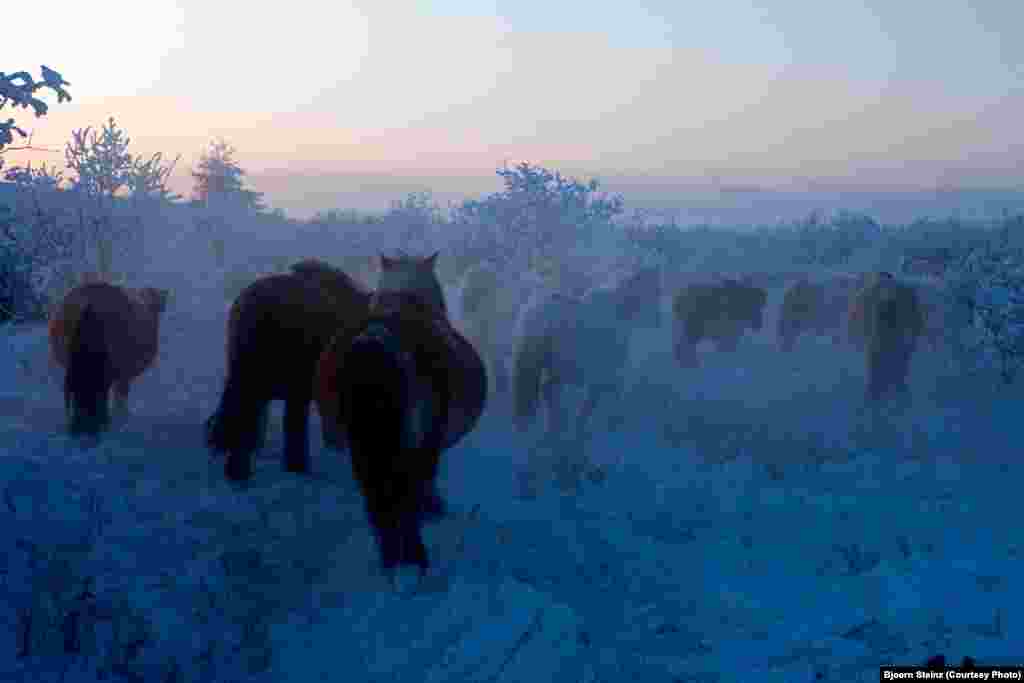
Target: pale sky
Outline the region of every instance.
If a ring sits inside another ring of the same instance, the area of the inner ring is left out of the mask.
[[[828,0],[738,0],[608,3],[454,0],[393,0],[256,2],[232,0],[110,0],[94,6],[74,0],[55,0],[22,20],[34,29],[5,32],[3,71],[54,67],[70,82],[74,103],[54,106],[45,120],[3,111],[35,131],[35,142],[61,149],[73,129],[103,123],[111,114],[129,134],[135,153],[182,154],[182,175],[212,137],[224,137],[237,148],[239,161],[273,205],[276,193],[302,194],[302,177],[340,173],[338,192],[359,191],[352,178],[383,173],[404,178],[477,177],[490,184],[501,162],[528,161],[574,174],[701,178],[783,185],[807,177],[844,178],[858,184],[931,186],[941,184],[1021,186],[1024,175],[1024,3],[1019,0]],[[33,157],[63,164],[63,154]],[[331,194],[322,177],[313,192]]]

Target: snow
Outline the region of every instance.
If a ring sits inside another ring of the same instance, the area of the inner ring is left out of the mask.
[[[434,568],[416,593],[396,595],[379,573],[374,545],[346,457],[320,449],[318,417],[311,418],[313,478],[280,472],[280,407],[272,411],[271,434],[248,490],[231,489],[202,446],[202,421],[215,407],[223,381],[224,298],[216,277],[192,277],[167,267],[162,278],[176,291],[162,328],[159,362],[132,388],[132,415],[88,451],[64,437],[59,373],[50,367],[44,326],[0,328],[0,486],[4,493],[0,679],[9,680],[94,680],[97,669],[162,681],[176,665],[178,680],[213,681],[752,681],[875,680],[880,663],[921,663],[934,654],[1007,664],[1024,653],[1023,601],[1024,542],[1015,510],[1022,473],[1017,444],[1020,397],[1013,387],[996,394],[953,372],[936,351],[915,358],[912,401],[880,413],[862,409],[862,359],[824,339],[806,338],[789,357],[775,351],[772,318],[734,354],[701,353],[702,367],[684,371],[672,363],[668,326],[634,334],[629,385],[619,404],[594,417],[611,425],[581,444],[512,432],[507,398],[493,401],[476,431],[446,456],[440,481],[452,513],[425,533]],[[604,471],[603,479],[565,490],[548,481],[530,498],[521,496],[516,477],[538,457],[581,452]],[[68,654],[65,636],[72,613],[82,634],[79,655]],[[33,657],[13,658],[30,613]],[[768,308],[776,308],[782,293],[773,290]]]

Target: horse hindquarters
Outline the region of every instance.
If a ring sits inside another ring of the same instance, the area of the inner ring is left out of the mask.
[[[344,405],[353,472],[363,494],[369,520],[377,538],[382,568],[389,572],[401,565],[413,564],[425,572],[429,564],[420,529],[423,512],[440,504],[425,495],[429,489],[424,476],[430,468],[417,461],[423,454],[409,442],[410,422],[413,416],[413,371],[410,360],[403,358],[395,339],[364,334],[354,340],[344,355]]]
[[[261,366],[265,348],[269,347],[272,340],[261,339],[260,330],[243,317],[234,331],[229,328],[230,344],[234,345],[229,357],[226,382],[217,410],[206,422],[206,444],[213,452],[226,454],[224,469],[228,481],[245,481],[251,478],[253,469],[252,456],[264,443],[269,400],[273,399],[273,393],[267,385],[266,368]]]
[[[312,399],[308,396],[291,395],[286,400],[284,420],[285,442],[283,467],[285,471],[293,473],[306,474],[310,472],[310,464],[308,436],[309,408]]]
[[[87,305],[80,316],[69,344],[64,388],[65,400],[69,421],[69,432],[73,435],[86,435],[95,436],[110,424],[109,393],[114,380],[113,361],[108,342],[108,335],[103,318],[93,307]]]

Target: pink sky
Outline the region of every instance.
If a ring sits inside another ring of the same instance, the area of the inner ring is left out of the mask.
[[[307,193],[306,209],[331,208],[332,181],[341,197],[361,192],[359,177],[388,175],[448,191],[461,179],[480,179],[468,194],[497,188],[494,170],[507,162],[527,161],[579,176],[701,180],[788,186],[796,179],[831,178],[868,186],[1020,185],[1022,179],[1024,92],[1004,71],[1012,66],[1006,52],[964,49],[962,70],[954,55],[943,61],[943,25],[937,18],[931,40],[906,45],[907,68],[877,57],[897,39],[898,18],[863,14],[862,37],[836,33],[832,53],[807,41],[822,27],[800,28],[797,18],[780,17],[770,36],[758,22],[708,24],[708,45],[660,37],[673,18],[632,22],[633,14],[594,20],[586,31],[558,25],[557,17],[531,23],[530,3],[516,16],[463,15],[396,0],[353,6],[292,1],[288,14],[187,0],[149,10],[118,0],[122,23],[102,23],[83,8],[64,40],[43,44],[27,38],[10,49],[18,63],[1,65],[8,71],[46,63],[70,80],[74,103],[53,106],[47,118],[35,120],[18,110],[16,119],[35,131],[35,142],[61,149],[74,128],[101,125],[111,114],[130,136],[135,154],[182,155],[175,188],[188,191],[188,171],[210,139],[222,137],[233,145],[255,188],[296,207]],[[946,19],[965,46],[974,38],[964,14]],[[32,154],[31,159],[63,165],[63,154]],[[101,34],[84,50],[82,33]],[[127,52],[118,70],[104,66]],[[7,154],[8,165],[26,159],[25,155]]]

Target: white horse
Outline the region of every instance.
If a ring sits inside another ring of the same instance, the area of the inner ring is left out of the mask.
[[[600,400],[607,396],[621,396],[632,328],[638,327],[658,327],[661,321],[661,277],[658,269],[649,267],[642,269],[615,285],[596,288],[579,298],[557,293],[542,298],[524,314],[514,369],[514,415],[517,427],[525,430],[535,416],[541,399],[548,405],[548,431],[558,433],[564,429],[559,397],[563,385],[582,387],[586,392],[586,399],[577,420],[578,434],[582,434]]]

